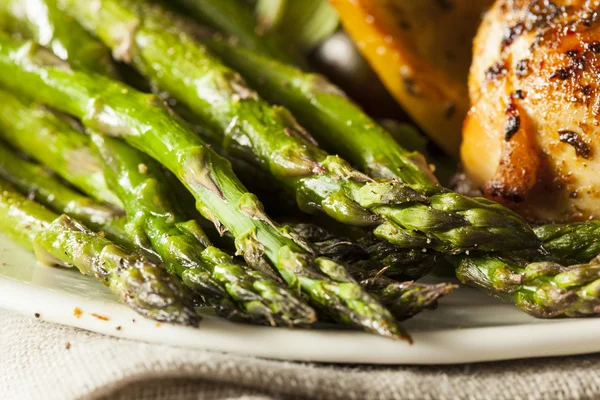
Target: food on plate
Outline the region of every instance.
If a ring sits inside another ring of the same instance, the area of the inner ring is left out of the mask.
[[[95,275],[124,302],[148,317],[194,325],[207,309],[224,318],[240,322],[285,327],[318,327],[317,322],[333,323],[395,339],[412,340],[400,322],[436,305],[457,287],[453,282],[431,284],[418,281],[444,262],[461,281],[510,302],[527,313],[541,318],[586,316],[600,312],[599,274],[600,230],[597,221],[536,227],[508,208],[493,200],[456,193],[437,182],[430,163],[438,156],[411,126],[373,119],[328,78],[310,69],[306,56],[291,49],[311,49],[303,32],[296,44],[290,29],[261,30],[249,3],[238,1],[179,1],[176,9],[158,0],[34,0],[26,2],[12,0],[0,5],[0,211],[8,216],[0,225],[0,232],[32,248],[45,264],[74,265],[83,273]],[[416,2],[332,0],[328,12],[336,9],[349,32],[408,112],[451,155],[457,144],[456,127],[468,107],[465,78],[471,52],[465,44],[488,1]],[[475,106],[467,121],[465,135],[471,135],[463,150],[477,141],[476,123],[492,117]],[[413,92],[394,86],[394,68],[409,73]],[[292,3],[260,1],[262,17],[268,4],[285,8]],[[445,37],[442,33],[464,16],[468,20]],[[16,220],[22,215],[36,225],[30,230]],[[293,3],[294,11],[320,0]],[[277,9],[277,16],[289,15],[290,9]],[[529,125],[522,118],[516,135]],[[199,21],[180,15],[185,9]],[[415,27],[402,26],[407,17]],[[441,47],[453,53],[438,54]]]
[[[17,41],[3,36],[0,42],[0,66],[12,79],[1,79],[2,85],[18,94],[31,97],[82,120],[86,128],[121,138],[161,163],[179,179],[195,197],[199,211],[221,231],[227,230],[235,237],[236,246],[251,267],[264,270],[274,267],[291,288],[300,291],[310,299],[311,303],[323,308],[335,319],[388,337],[403,338],[407,336],[389,312],[376,300],[365,292],[340,264],[328,259],[315,257],[310,246],[301,241],[294,232],[276,224],[266,215],[258,198],[246,190],[233,173],[229,162],[214,152],[182,121],[171,113],[156,96],[140,92],[110,78],[72,69],[56,60],[46,50],[31,43]]]
[[[128,51],[139,56],[120,55],[122,61],[131,63],[157,87],[185,105],[191,112],[211,125],[213,134],[220,135],[217,143],[234,155],[238,155],[262,167],[295,196],[300,208],[308,212],[323,212],[337,221],[355,226],[370,227],[378,237],[399,246],[429,248],[452,253],[477,246],[482,249],[501,249],[534,246],[538,243],[531,229],[516,215],[501,207],[483,205],[452,195],[453,199],[430,199],[425,190],[394,179],[376,180],[353,168],[343,159],[326,153],[285,108],[268,105],[235,72],[224,65],[191,36],[180,30],[173,32],[171,27],[182,26],[185,22],[148,3],[129,4],[121,2],[121,7],[134,22],[122,18],[116,6],[102,8],[103,12],[92,14],[89,3],[72,1],[68,10],[77,20],[97,33],[113,51],[119,50],[120,42],[102,29],[109,20],[137,25]],[[405,152],[394,156],[404,169],[419,170]],[[359,110],[351,104],[345,104],[342,96],[334,94],[329,100],[339,107],[347,106],[354,114]],[[357,113],[358,123],[369,125],[371,121]],[[486,209],[482,212],[461,212],[467,207]],[[171,69],[163,64],[175,60],[179,69]],[[217,44],[209,41],[206,46],[213,49]]]
[[[192,299],[179,282],[161,268],[140,255],[130,253],[102,236],[94,233],[78,222],[65,215],[58,215],[13,190],[8,182],[0,179],[0,219],[2,232],[20,244],[35,251],[39,261],[52,265],[57,264],[76,268],[84,274],[94,277],[107,286],[122,301],[144,316],[161,321],[177,323],[185,325],[197,325],[200,318],[194,310]]]
[[[598,40],[598,3],[588,1],[562,1],[544,2],[529,0],[497,1],[494,6],[485,16],[474,43],[474,58],[469,81],[470,96],[473,107],[465,123],[462,158],[467,175],[491,198],[513,207],[531,220],[564,222],[600,217],[597,145],[599,93],[597,83],[597,69],[600,64]]]
[[[538,261],[532,262],[516,257],[486,254],[461,258],[457,266],[456,273],[461,282],[479,287],[495,296],[513,302],[522,310],[538,318],[576,317],[593,315],[600,312],[600,265],[597,258],[586,264],[578,264],[566,266],[557,262],[547,261]]]

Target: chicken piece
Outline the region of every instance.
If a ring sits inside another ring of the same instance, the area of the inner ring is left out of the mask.
[[[469,79],[469,93],[472,107],[464,124],[461,154],[466,174],[484,191],[486,196],[512,207],[532,221],[568,221],[600,217],[600,0],[498,0],[485,16],[474,43],[474,57]]]
[[[469,107],[467,88],[467,78],[471,56],[471,43],[481,19],[481,14],[492,4],[493,0],[329,0],[338,12],[344,27],[390,92],[421,128],[449,154],[458,155],[462,124]]]

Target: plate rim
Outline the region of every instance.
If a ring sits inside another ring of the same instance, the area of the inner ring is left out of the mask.
[[[585,319],[552,321],[553,329],[548,330],[548,324],[543,323],[518,325],[474,327],[460,329],[452,328],[414,333],[414,345],[378,337],[361,332],[332,330],[294,330],[246,325],[210,318],[205,319],[197,329],[158,323],[143,317],[121,304],[100,299],[87,298],[41,286],[0,274],[0,308],[31,317],[38,313],[41,320],[69,326],[120,338],[179,347],[210,350],[271,359],[305,362],[386,365],[429,365],[460,364],[540,357],[573,355],[600,352],[600,339],[593,333],[600,325],[600,319]],[[75,306],[86,312],[78,319],[73,312]],[[92,313],[109,316],[109,322],[92,316]],[[43,302],[31,301],[42,296]],[[368,351],[355,352],[356,348],[362,348]]]

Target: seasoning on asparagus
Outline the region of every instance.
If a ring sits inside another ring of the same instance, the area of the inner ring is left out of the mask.
[[[135,220],[126,231],[122,211],[95,203],[89,199],[65,187],[40,166],[27,162],[0,143],[0,174],[24,192],[30,193],[39,201],[55,211],[69,215],[95,230],[104,232],[109,239],[114,240],[130,249],[142,248],[145,253],[165,263],[170,272],[182,278],[186,285],[206,297],[208,303],[224,316],[258,322],[264,321],[285,326],[310,323],[316,318],[312,309],[296,298],[272,278],[234,262],[233,258],[211,245],[195,221],[185,221],[171,205],[165,178],[155,163],[127,145],[110,138],[104,140],[96,135],[95,141],[109,166],[105,175],[114,190]],[[55,152],[59,154],[46,154],[45,158],[54,161],[51,166],[61,165],[57,160],[67,162],[71,160],[61,158],[79,151],[86,155],[85,163],[102,167],[104,161],[93,151],[83,151],[90,143],[83,133],[68,129],[46,132],[54,125],[44,126],[44,120],[39,120],[39,130],[27,131],[30,125],[15,117],[28,118],[27,112],[34,114],[38,108],[20,101],[10,93],[0,90],[0,106],[8,106],[2,111],[13,113],[11,129],[3,130],[0,122],[0,137],[12,138],[24,152],[35,155],[49,135],[54,146],[46,148],[45,152]],[[94,175],[82,176],[73,168],[64,171],[63,178],[70,182],[79,182],[83,179],[90,179],[85,188],[94,187]],[[231,305],[230,298],[234,299],[241,308]],[[124,183],[131,184],[127,189],[123,188]]]
[[[228,304],[231,299],[241,309],[239,318],[257,322],[266,321],[272,325],[292,326],[312,323],[317,318],[314,310],[290,293],[286,288],[281,286],[280,279],[272,274],[268,275],[235,262],[232,257],[212,245],[196,221],[187,219],[174,208],[167,178],[154,160],[116,139],[92,133],[92,141],[105,163],[105,177],[109,186],[121,199],[130,218],[129,226],[147,236],[167,267],[168,271],[182,278],[186,285],[206,295],[206,301],[219,309],[225,300]],[[225,313],[234,308],[225,304]]]
[[[93,233],[76,221],[66,216],[59,216],[14,191],[9,183],[0,179],[0,231],[28,249],[34,249],[39,260],[45,263],[76,267],[81,273],[94,277],[109,287],[120,300],[141,314],[159,321],[178,323],[186,325],[197,325],[199,320],[190,301],[189,295],[180,284],[163,270],[141,256],[131,254],[102,236]]]
[[[424,188],[411,187],[395,179],[375,180],[351,167],[347,162],[320,149],[286,109],[272,106],[259,98],[234,71],[226,67],[189,35],[184,32],[185,24],[164,11],[145,2],[102,0],[91,3],[74,0],[59,0],[62,7],[107,44],[121,61],[131,63],[157,87],[179,100],[223,135],[223,146],[262,166],[293,193],[302,210],[313,212],[323,211],[338,221],[352,225],[370,227],[378,237],[399,246],[411,248],[430,248],[450,253],[457,253],[470,249],[494,250],[538,246],[538,241],[531,229],[520,217],[497,204],[465,198],[455,193],[446,192],[430,197]]]
[[[289,224],[301,237],[309,242],[313,243],[319,255],[337,260],[349,266],[352,274],[359,281],[381,276],[387,277],[397,281],[415,280],[423,277],[431,272],[437,259],[437,255],[430,253],[425,253],[419,249],[401,249],[386,242],[379,241],[370,234],[364,234],[355,240],[337,235],[321,226],[311,223],[302,222]]]
[[[565,266],[551,261],[530,262],[510,255],[506,256],[484,254],[458,258],[455,261],[457,265],[456,273],[461,282],[481,288],[491,295],[513,302],[522,310],[536,317],[542,318],[571,317],[587,316],[600,313],[600,265],[598,258],[586,264]]]
[[[25,95],[81,119],[87,127],[108,135],[118,136],[161,163],[175,175],[196,198],[199,211],[221,229],[228,229],[236,239],[238,249],[252,268],[266,268],[275,267],[290,287],[303,292],[311,301],[340,322],[393,338],[409,338],[392,316],[379,302],[365,292],[340,264],[327,259],[314,257],[310,248],[290,231],[277,226],[264,212],[261,204],[256,197],[247,191],[234,175],[228,162],[209,148],[181,121],[168,110],[155,96],[139,92],[121,83],[102,76],[74,70],[36,44],[20,42],[0,35],[0,84],[20,94]],[[150,35],[147,39],[166,40],[170,38],[162,35]],[[137,32],[155,32],[138,25]]]
[[[305,239],[315,244],[318,254],[336,260],[342,261],[346,264],[351,275],[357,280],[372,294],[382,301],[398,320],[405,320],[426,309],[435,308],[439,299],[449,294],[457,286],[449,283],[431,284],[416,283],[410,280],[420,278],[431,271],[435,262],[435,257],[421,252],[407,250],[390,249],[392,254],[387,254],[382,247],[395,247],[386,243],[378,242],[368,235],[356,242],[346,238],[338,237],[318,225],[307,223],[292,224],[295,231]],[[396,279],[390,279],[390,275]]]

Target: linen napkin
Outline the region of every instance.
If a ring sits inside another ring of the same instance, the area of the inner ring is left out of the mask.
[[[143,343],[109,337],[69,327],[58,325],[0,310],[0,399],[16,400],[41,399],[103,399],[177,400],[200,399],[216,400],[235,399],[261,400],[284,399],[342,399],[346,400],[395,399],[600,399],[600,355],[595,355],[448,366],[406,366],[386,367],[310,364],[277,361]]]

